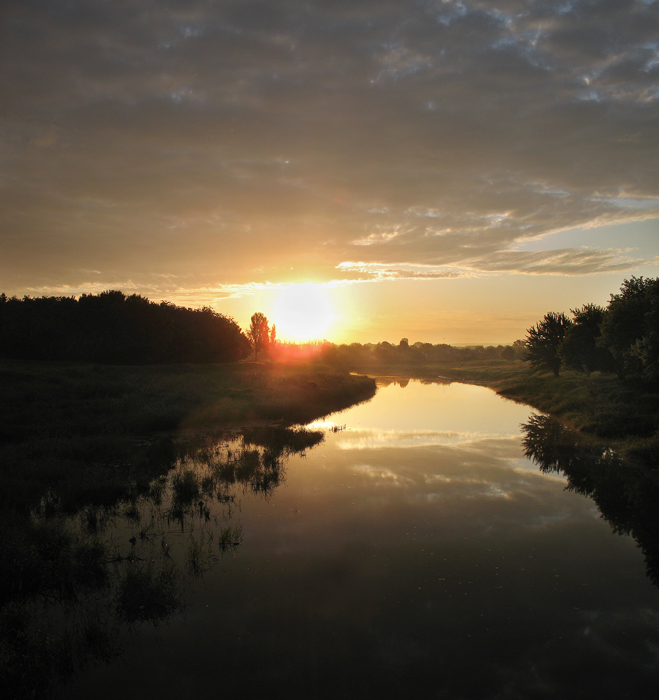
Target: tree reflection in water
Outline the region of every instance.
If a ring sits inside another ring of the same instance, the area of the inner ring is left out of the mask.
[[[123,634],[143,623],[161,624],[185,607],[185,585],[210,570],[224,554],[235,552],[244,534],[239,519],[241,494],[251,493],[266,498],[284,481],[286,460],[322,442],[324,433],[302,429],[256,427],[230,437],[198,436],[176,442],[173,450],[164,450],[163,476],[151,482],[147,490],[136,488],[125,498],[100,505],[82,502],[64,509],[56,493],[51,493],[34,513],[26,536],[2,560],[15,563],[3,586],[4,603],[1,617],[0,688],[14,698],[45,696],[54,683],[66,681],[91,662],[108,661],[120,654]]]
[[[596,445],[547,416],[532,415],[527,423],[522,425],[524,454],[537,464],[544,473],[557,472],[567,477],[567,489],[593,499],[605,520],[610,523],[616,534],[631,534],[643,552],[648,576],[654,584],[659,587],[659,482],[659,473],[654,465],[624,460],[614,452]]]

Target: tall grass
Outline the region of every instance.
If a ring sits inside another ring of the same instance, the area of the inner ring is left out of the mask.
[[[183,600],[180,577],[173,563],[168,561],[158,565],[150,561],[146,563],[135,562],[127,571],[119,584],[115,605],[118,616],[121,620],[130,624],[145,622],[157,623],[169,618],[173,614],[183,609]]]
[[[105,628],[88,624],[77,625],[75,637],[34,634],[36,606],[49,601],[69,606],[85,596],[107,595],[107,588],[115,588],[114,613],[122,622],[162,621],[182,606],[180,579],[170,564],[169,545],[162,539],[161,563],[141,562],[133,553],[113,556],[97,537],[118,516],[141,531],[130,539],[135,550],[154,537],[148,521],[142,522],[141,504],[147,499],[182,525],[192,517],[209,519],[211,498],[231,512],[233,506],[232,483],[266,495],[283,479],[283,459],[302,445],[316,444],[319,436],[282,430],[275,446],[247,443],[230,455],[223,455],[211,441],[187,449],[175,440],[176,436],[217,431],[229,426],[305,422],[374,395],[375,383],[367,378],[305,367],[280,368],[264,364],[151,366],[136,367],[0,360],[0,384],[4,389],[0,407],[0,679],[4,697],[43,697],[54,680],[69,676],[90,657],[112,656]],[[231,526],[209,550],[209,542],[190,541],[188,553],[188,574],[200,575],[219,553],[238,546],[241,531]],[[74,536],[59,524],[65,516],[75,516],[82,536]],[[198,470],[195,461],[209,464],[206,470]],[[167,473],[179,466],[169,481]]]

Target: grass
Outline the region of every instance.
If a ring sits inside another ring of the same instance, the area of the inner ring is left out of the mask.
[[[120,582],[115,604],[118,618],[129,624],[144,622],[158,623],[168,618],[183,608],[183,600],[180,577],[173,565],[168,562],[161,566],[156,566],[153,562],[143,563],[137,561],[126,573],[124,577]]]
[[[272,455],[263,448],[245,450],[231,467],[237,480],[245,479],[252,489],[266,494],[281,478],[279,455],[319,441],[303,432],[284,430],[284,426],[304,423],[371,397],[375,392],[375,381],[315,366],[274,366],[264,363],[131,367],[64,363],[0,360],[0,384],[4,389],[0,407],[0,677],[0,693],[8,697],[44,697],[57,679],[66,680],[90,658],[110,658],[114,653],[104,628],[89,623],[72,639],[40,631],[41,606],[50,603],[74,604],[78,599],[114,585],[109,578],[109,553],[93,537],[103,526],[103,516],[123,501],[123,515],[137,526],[141,514],[136,505],[143,496],[162,502],[165,485],[164,476],[178,464],[180,448],[173,439],[179,434],[194,435],[242,426],[251,426],[255,445],[260,441],[257,426],[270,423],[281,426],[280,444]],[[182,607],[180,578],[170,564],[133,561],[119,582],[113,607],[116,618],[128,624],[163,621]],[[238,528],[228,528],[210,553],[208,543],[190,542],[188,554],[188,572],[200,576],[214,557],[238,545],[242,536]],[[174,473],[172,506],[184,513],[217,478],[204,485],[190,469]],[[80,539],[58,525],[63,516],[77,514],[89,539]]]
[[[640,382],[622,381],[613,375],[596,373],[587,375],[570,371],[562,371],[559,377],[546,373],[533,371],[527,363],[519,361],[491,360],[491,361],[431,364],[406,369],[391,367],[390,370],[421,378],[442,377],[457,381],[489,386],[506,398],[525,403],[560,420],[563,424],[584,434],[604,441],[619,452],[653,464],[659,462],[659,387]]]
[[[230,526],[225,528],[220,532],[219,539],[219,549],[221,553],[234,550],[241,543],[243,535],[242,530],[242,526],[238,525],[233,527]]]
[[[169,466],[167,441],[154,440],[154,436],[181,431],[198,431],[267,423],[291,424],[304,423],[370,397],[376,392],[373,380],[315,366],[276,366],[263,363],[241,363],[229,365],[185,365],[134,367],[0,360],[0,379],[5,399],[0,405],[0,505],[13,508],[22,503],[32,508],[50,493],[55,493],[60,510],[76,511],[82,501],[100,505],[126,497],[128,487],[137,492],[147,488],[153,477]]]

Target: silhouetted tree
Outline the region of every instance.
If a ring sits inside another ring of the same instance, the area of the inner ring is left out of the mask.
[[[254,360],[257,361],[259,350],[266,349],[269,341],[269,322],[265,315],[261,312],[255,312],[250,319],[250,326],[247,332],[247,336],[254,352]]]
[[[515,360],[516,356],[514,348],[510,345],[503,347],[500,353],[500,358],[506,360],[510,361]]]
[[[656,378],[659,374],[657,365],[659,361],[659,279],[648,279],[633,277],[629,280],[624,280],[619,293],[611,296],[601,327],[602,336],[600,344],[611,352],[615,362],[615,370],[621,378],[631,375],[644,375],[649,378]]]
[[[121,364],[188,363],[236,361],[249,354],[249,342],[234,320],[209,308],[195,309],[179,307],[167,302],[154,303],[138,295],[127,296],[120,291],[109,290],[98,295],[84,294],[77,301],[74,297],[6,298],[0,305],[0,356],[25,359],[60,360]]]
[[[598,344],[601,333],[600,326],[605,315],[605,308],[592,304],[587,304],[578,309],[572,309],[573,323],[567,330],[561,349],[561,357],[566,367],[580,372],[605,371],[613,371],[613,357],[607,349]]]
[[[559,376],[561,361],[560,353],[561,345],[567,331],[571,324],[570,320],[562,313],[548,312],[536,326],[532,326],[527,332],[528,334],[526,342],[527,351],[525,357],[535,368],[551,370],[555,376]]]
[[[659,287],[655,287],[652,292],[651,298],[650,311],[645,314],[645,331],[643,336],[636,344],[635,351],[642,364],[644,377],[652,381],[659,381]]]
[[[523,339],[518,339],[513,342],[512,347],[515,352],[515,359],[523,359],[526,353],[526,343]]]

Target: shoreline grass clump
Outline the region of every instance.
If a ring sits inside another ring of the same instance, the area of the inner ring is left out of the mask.
[[[166,561],[160,566],[152,562],[136,562],[128,569],[119,584],[115,604],[115,608],[119,619],[129,624],[148,622],[155,624],[164,621],[183,609],[183,599],[180,576],[172,562]]]

